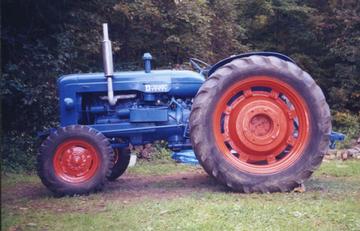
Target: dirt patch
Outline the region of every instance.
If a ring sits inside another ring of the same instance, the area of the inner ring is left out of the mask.
[[[54,198],[52,194],[40,183],[24,183],[2,190],[2,195],[1,199],[2,205],[13,209],[18,212],[25,212],[29,209],[33,209],[60,212],[98,212],[106,209],[106,205],[111,201],[127,204],[128,203],[141,201],[147,199],[165,199],[181,197],[185,195],[193,194],[201,192],[211,192],[228,191],[225,187],[217,183],[216,181],[201,170],[189,172],[177,173],[169,175],[159,176],[147,176],[131,174],[127,174],[115,181],[107,184],[102,192],[88,196],[78,196],[71,199],[63,200],[60,198]]]
[[[55,198],[49,190],[39,182],[24,183],[20,183],[2,190],[1,201],[3,206],[16,213],[22,213],[34,210],[58,212],[60,213],[67,212],[76,212],[91,213],[105,211],[110,203],[119,203],[125,205],[155,199],[157,200],[178,198],[190,195],[206,193],[207,192],[231,192],[226,187],[220,184],[210,177],[201,169],[196,169],[195,171],[181,172],[158,176],[128,173],[113,182],[109,182],[102,191],[88,196],[77,196],[70,198]],[[335,183],[340,179],[335,177],[321,177],[321,179],[317,178],[307,181],[306,186],[306,192],[315,192],[328,193],[331,191],[335,193],[341,192],[343,187],[350,187],[347,182],[339,183]],[[354,189],[359,186],[354,185]]]
[[[202,171],[196,171],[198,172],[184,173],[179,173],[171,175],[161,176],[134,176],[130,175],[122,177],[116,181],[109,183],[103,193],[106,198],[111,199],[118,199],[130,201],[145,197],[146,198],[160,198],[179,197],[184,195],[202,192],[227,191],[225,187],[221,185]]]
[[[42,199],[46,197],[52,196],[51,192],[48,191],[42,184],[38,183],[22,183],[21,185],[17,185],[13,186],[1,191],[1,201],[3,205],[3,203],[10,204],[17,201]]]

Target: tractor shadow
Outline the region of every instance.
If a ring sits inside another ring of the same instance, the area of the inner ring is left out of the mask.
[[[205,173],[192,172],[188,173],[181,173],[172,175],[158,176],[126,175],[113,182],[109,183],[106,187],[103,192],[107,196],[111,197],[113,196],[127,198],[127,199],[131,198],[148,197],[152,198],[163,197],[174,197],[202,192],[230,192],[231,190],[215,181],[216,180],[210,177]]]
[[[201,193],[232,193],[242,195],[250,195],[247,194],[235,192],[218,182],[214,179],[203,172],[189,172],[163,176],[156,176],[126,175],[113,182],[109,183],[103,192],[104,195],[110,197],[122,197],[128,200],[146,197],[149,198],[163,198],[176,197]],[[313,177],[305,182],[305,190],[302,195],[312,195],[317,193],[326,194],[340,193],[345,191],[352,192],[359,190],[359,185],[350,180],[345,180],[334,177],[322,176],[318,177]]]

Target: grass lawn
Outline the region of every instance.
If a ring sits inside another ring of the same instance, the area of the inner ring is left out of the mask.
[[[2,175],[1,186],[2,199],[1,224],[1,230],[146,230],[328,230],[360,230],[360,161],[336,161],[324,162],[320,168],[306,184],[307,191],[303,193],[243,194],[234,193],[219,185],[198,167],[175,164],[169,161],[151,163],[143,162],[131,169],[122,177],[115,182],[109,184],[102,192],[85,196],[54,198],[40,182],[36,175],[17,174]]]

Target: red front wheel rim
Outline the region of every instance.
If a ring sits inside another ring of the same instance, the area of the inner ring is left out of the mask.
[[[265,76],[254,76],[238,82],[233,85],[224,92],[217,104],[213,116],[213,131],[215,136],[216,144],[220,151],[227,159],[231,164],[240,170],[255,174],[270,174],[282,171],[293,165],[302,155],[310,137],[309,120],[309,111],[307,105],[301,95],[292,87],[288,84],[276,78]]]
[[[64,181],[71,183],[80,183],[85,182],[92,178],[95,174],[100,165],[99,153],[94,146],[83,140],[72,140],[66,141],[59,145],[55,153],[54,157],[53,162],[55,173],[58,177]]]

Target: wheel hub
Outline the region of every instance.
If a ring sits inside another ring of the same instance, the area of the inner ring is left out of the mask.
[[[70,147],[65,153],[63,158],[65,159],[65,163],[63,165],[64,171],[67,172],[78,172],[78,174],[82,174],[91,163],[91,153],[88,152],[90,151],[82,147]]]
[[[229,135],[233,143],[235,150],[242,152],[245,150],[254,154],[255,155],[265,155],[265,153],[269,153],[280,146],[283,147],[282,143],[284,143],[286,134],[288,133],[289,127],[286,116],[282,108],[273,100],[263,96],[251,97],[253,98],[243,99],[240,103],[236,103],[230,112],[229,119]]]
[[[84,141],[78,140],[72,140],[63,143],[58,147],[54,157],[54,166],[56,174],[62,179],[69,182],[76,183],[85,181],[91,178],[95,174],[98,167],[99,163],[97,152],[94,147],[90,144]]]
[[[273,122],[271,118],[265,114],[257,114],[251,118],[249,126],[251,134],[256,137],[262,137],[269,133],[273,126]]]

